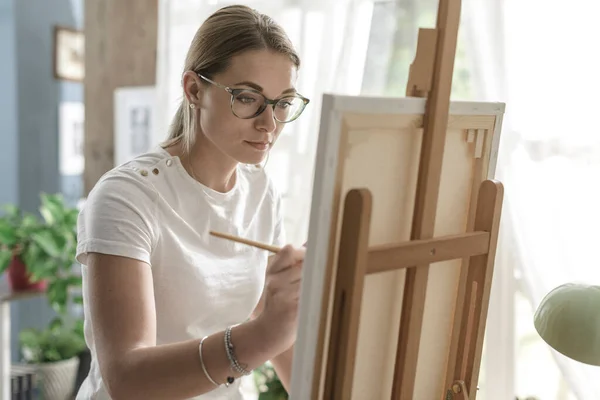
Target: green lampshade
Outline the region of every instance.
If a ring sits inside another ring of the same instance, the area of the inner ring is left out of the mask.
[[[600,366],[600,286],[569,283],[559,286],[547,294],[540,304],[534,315],[534,325],[537,331],[544,341],[557,351],[574,360],[591,365]]]

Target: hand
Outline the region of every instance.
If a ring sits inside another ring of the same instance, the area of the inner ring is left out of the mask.
[[[272,259],[267,267],[264,294],[264,307],[258,318],[264,330],[267,340],[271,340],[276,347],[281,347],[282,351],[290,347],[294,342],[296,337],[302,268],[305,255],[305,249],[286,245]]]

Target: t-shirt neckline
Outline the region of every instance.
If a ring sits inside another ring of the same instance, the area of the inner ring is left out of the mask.
[[[165,156],[165,158],[173,161],[174,165],[182,178],[188,181],[192,187],[202,190],[204,194],[216,199],[227,199],[236,193],[240,185],[240,172],[239,163],[236,169],[236,177],[234,185],[228,192],[220,192],[209,187],[198,181],[191,176],[184,167],[179,156],[172,155],[165,149],[161,146],[158,146],[158,152]]]

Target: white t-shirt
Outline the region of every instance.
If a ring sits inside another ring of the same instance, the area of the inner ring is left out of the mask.
[[[209,235],[210,229],[280,246],[285,242],[280,198],[272,182],[261,167],[238,165],[235,187],[227,193],[217,192],[197,182],[184,169],[179,158],[172,156],[164,149],[158,148],[106,173],[97,183],[87,198],[78,219],[78,239],[77,260],[82,264],[84,312],[88,313],[87,271],[86,260],[88,252],[97,252],[134,258],[149,263],[153,274],[157,324],[156,340],[158,345],[199,338],[224,329],[228,326],[244,322],[255,308],[263,289],[268,252]],[[85,319],[85,337],[92,354],[91,369],[77,396],[77,400],[110,399],[103,384],[97,361],[92,333],[92,321]],[[221,387],[197,399],[242,399],[238,379],[234,385]]]

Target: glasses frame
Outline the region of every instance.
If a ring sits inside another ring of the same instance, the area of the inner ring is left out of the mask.
[[[267,106],[272,106],[274,112],[273,116],[275,120],[281,123],[287,123],[295,121],[304,111],[304,110],[311,100],[297,93],[273,99],[266,98],[262,92],[249,88],[231,88],[225,85],[216,82],[198,73],[197,74],[200,78],[226,91],[231,95],[230,106],[232,112],[237,118],[244,119],[251,119],[256,117],[263,113]],[[241,117],[234,112],[233,109],[234,98],[240,93],[245,91],[249,91],[257,94],[263,97],[264,101],[262,105],[255,114],[249,117]],[[291,97],[299,98],[303,103],[302,109],[297,114],[294,118],[288,121],[282,121],[278,119],[275,114],[275,107],[281,100]]]

